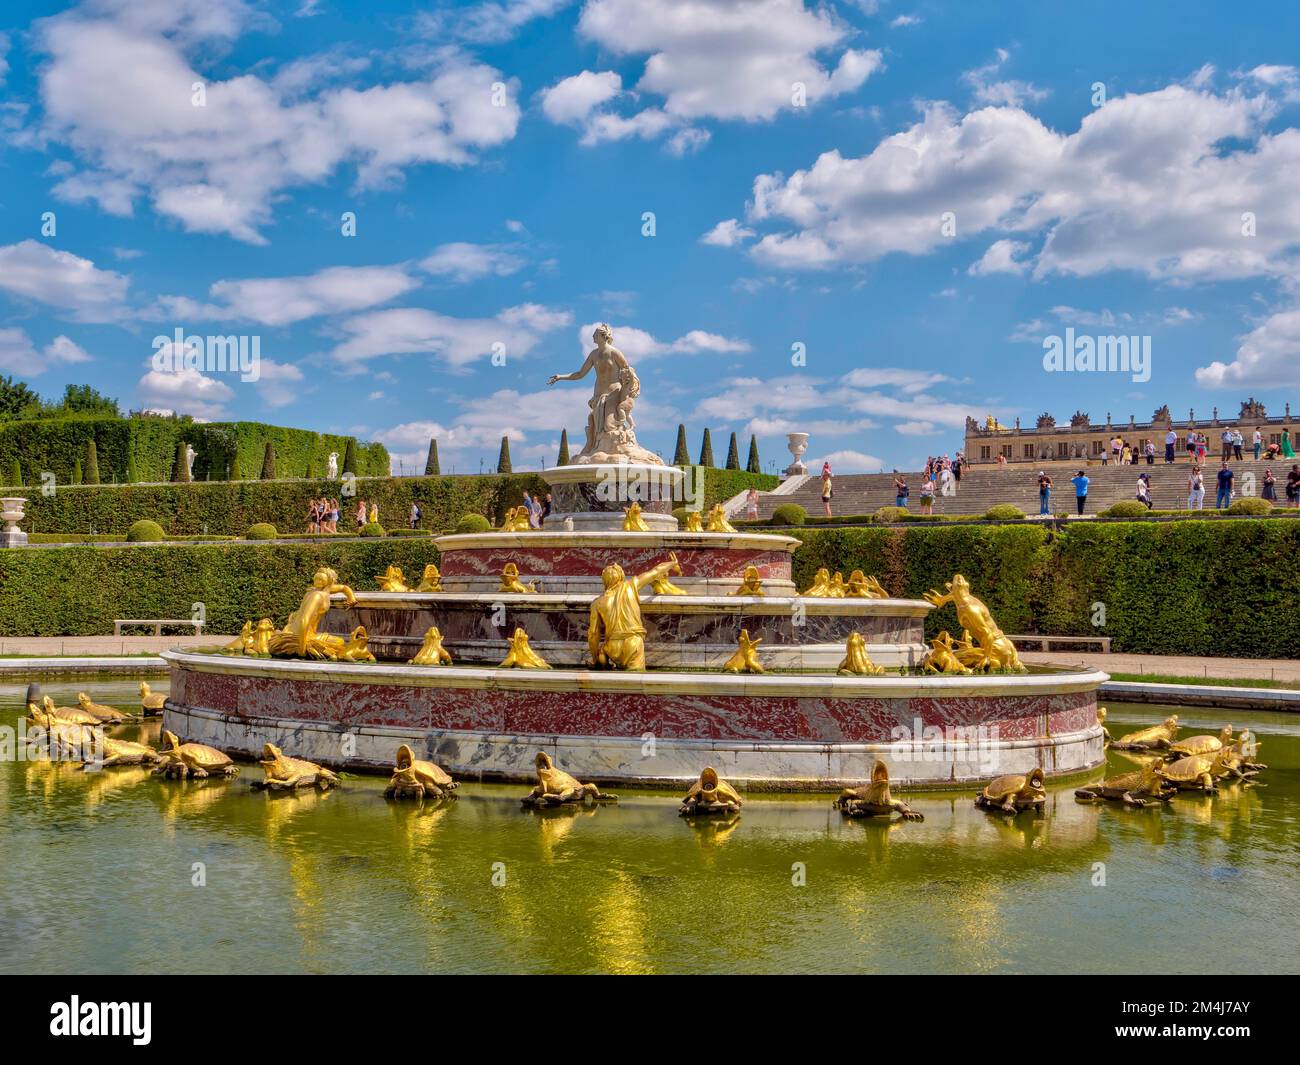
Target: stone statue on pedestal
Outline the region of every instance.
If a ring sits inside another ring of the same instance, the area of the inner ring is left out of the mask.
[[[196,456],[196,451],[187,442],[185,454],[189,478],[193,480],[193,467]]]
[[[328,479],[333,480],[338,478],[338,452],[331,452],[328,457],[327,466],[328,474],[327,472]]]

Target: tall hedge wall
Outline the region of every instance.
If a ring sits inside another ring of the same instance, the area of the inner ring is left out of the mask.
[[[773,475],[763,474],[753,474],[743,470],[732,470],[705,466],[695,468],[697,475],[702,473],[704,478],[704,500],[703,504],[706,509],[719,502],[724,502],[741,492],[753,487],[761,491],[770,491],[780,483],[780,478]]]
[[[222,479],[236,463],[245,477],[257,475],[266,442],[272,441],[284,476],[304,476],[309,465],[324,471],[330,451],[337,451],[342,459],[349,437],[251,422],[195,423],[166,418],[74,417],[0,422],[0,476],[7,480],[15,458],[19,461],[27,484],[38,485],[41,471],[52,471],[60,484],[70,482],[74,463],[85,456],[89,440],[95,440],[101,482],[127,482],[128,462],[139,482],[165,482],[170,479],[178,443],[189,443],[196,451],[194,471],[195,480]],[[358,474],[384,476],[389,474],[389,455],[381,443],[358,444]]]
[[[357,497],[379,504],[381,524],[391,528],[405,527],[412,499],[418,502],[423,512],[422,527],[439,532],[450,530],[464,513],[477,512],[499,520],[507,507],[520,503],[523,491],[546,490],[538,476],[525,474],[511,477],[477,476],[356,478],[356,497],[341,497],[342,482],[325,480],[174,483],[162,485],[59,487],[51,497],[27,490],[29,519],[22,524],[29,533],[88,533],[92,526],[100,533],[125,532],[136,519],[157,520],[169,535],[207,533],[241,535],[255,522],[269,522],[281,532],[305,531],[308,500],[324,495],[340,499],[343,512],[339,531],[355,531],[352,515]]]

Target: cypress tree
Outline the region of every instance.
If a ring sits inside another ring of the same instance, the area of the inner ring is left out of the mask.
[[[699,460],[697,465],[709,467],[714,467],[715,463],[712,450],[710,430],[705,427],[703,434]]]
[[[272,442],[268,440],[265,446],[260,479],[265,480],[272,480],[276,479],[276,464],[275,455]]]
[[[83,483],[95,485],[100,483],[98,467],[96,441],[92,438],[87,441]]]
[[[679,424],[677,432],[677,438],[673,461],[673,465],[680,466],[687,466],[691,464],[689,457],[686,432],[684,424]]]
[[[228,480],[233,481],[237,481],[242,479],[239,457],[237,451],[232,457],[228,472]]]
[[[752,473],[761,473],[761,465],[758,448],[755,436],[751,435],[748,457],[746,468],[747,472]]]
[[[440,475],[440,468],[437,441],[435,438],[431,438],[424,472],[426,476],[436,476]]]
[[[10,472],[10,483],[15,486],[21,486],[23,483],[20,460],[14,457]]]
[[[315,478],[314,463],[308,462],[306,469],[306,480],[314,480]]]
[[[738,445],[736,433],[732,432],[730,436],[727,459],[725,468],[729,470],[740,470],[738,451]]]
[[[562,429],[562,433],[557,461],[557,466],[565,466],[570,464],[570,456],[567,435],[567,429]]]
[[[508,436],[503,436],[502,438],[497,467],[497,474],[512,474],[512,469]]]
[[[130,454],[128,456],[125,477],[125,483],[136,483],[139,481],[138,472],[135,464],[134,455]]]
[[[343,474],[356,474],[356,451],[355,440],[349,436],[346,443],[343,461],[342,470]]]
[[[178,441],[171,479],[174,482],[189,482],[191,479],[186,458],[186,442]]]
[[[83,474],[82,469],[81,460],[77,459],[74,464],[71,476],[70,483],[76,485],[81,485]]]

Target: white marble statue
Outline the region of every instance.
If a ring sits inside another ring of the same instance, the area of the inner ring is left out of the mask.
[[[328,475],[328,479],[332,480],[338,477],[338,452],[331,452],[328,457],[327,463]]]
[[[185,455],[188,474],[191,479],[193,478],[193,467],[196,456],[196,451],[187,442]]]
[[[596,326],[593,337],[596,347],[589,353],[580,369],[572,373],[551,375],[548,382],[551,386],[558,381],[576,381],[595,371],[593,398],[588,402],[591,410],[587,423],[585,447],[572,461],[576,464],[631,463],[663,465],[662,459],[643,448],[636,441],[632,408],[640,389],[639,379],[624,355],[613,343],[612,331],[607,324]]]

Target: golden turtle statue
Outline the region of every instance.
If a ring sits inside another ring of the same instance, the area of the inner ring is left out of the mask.
[[[442,665],[449,665],[453,662],[451,654],[443,647],[442,642],[443,638],[437,626],[433,626],[428,629],[425,635],[420,649],[413,658],[409,660],[409,664],[437,666]]]
[[[687,512],[686,521],[683,531],[692,532],[704,532],[701,514],[699,511],[692,510]]]
[[[27,722],[36,729],[42,731],[44,735],[29,733],[29,742],[36,748],[46,753],[52,758],[82,759],[86,751],[93,751],[102,736],[102,727],[67,722],[46,711],[43,706],[30,701],[27,705]]]
[[[77,694],[78,705],[81,710],[94,716],[106,724],[119,724],[129,721],[138,720],[138,715],[127,714],[113,707],[93,702],[87,692],[82,691]]]
[[[440,799],[452,796],[458,784],[447,772],[433,762],[415,759],[413,751],[409,745],[403,744],[397,750],[394,770],[384,794],[386,798],[401,799],[409,797],[421,799]]]
[[[1156,770],[1163,781],[1180,791],[1199,791],[1209,794],[1217,793],[1217,785],[1215,779],[1215,769],[1227,763],[1221,753],[1213,757],[1197,756],[1188,756],[1164,765],[1156,764]]]
[[[874,576],[866,576],[861,569],[856,569],[851,572],[845,592],[845,597],[878,599],[889,598],[888,593]]]
[[[424,567],[422,579],[416,589],[417,592],[428,593],[438,593],[443,591],[440,572],[436,564],[430,563]]]
[[[1042,767],[1036,767],[1025,775],[1014,774],[997,777],[988,784],[975,799],[976,806],[988,810],[1016,813],[1031,808],[1042,810],[1046,802],[1045,775]]]
[[[922,670],[927,673],[967,675],[973,673],[972,669],[963,664],[956,653],[956,646],[950,633],[946,630],[941,630],[937,636],[930,641],[931,649],[922,661]]]
[[[339,784],[339,777],[331,771],[315,763],[285,755],[279,747],[268,742],[264,744],[262,757],[259,761],[265,773],[265,780],[251,784],[253,789],[280,791],[315,786],[325,791]]]
[[[381,590],[391,592],[406,592],[410,591],[401,568],[399,566],[390,564],[386,568],[385,573],[375,576]]]
[[[642,508],[639,503],[634,501],[629,507],[623,508],[625,517],[622,527],[622,531],[650,532],[650,527],[642,516]]]
[[[498,668],[547,669],[553,668],[544,659],[531,648],[528,636],[523,628],[517,627],[513,635],[508,641],[510,649]]]
[[[900,814],[905,820],[918,821],[924,820],[923,815],[914,811],[903,801],[893,799],[890,790],[890,780],[887,765],[882,759],[875,759],[870,784],[856,789],[844,789],[832,805],[848,817],[859,818],[880,816],[888,817],[895,813]]]
[[[705,531],[710,532],[720,532],[735,533],[735,529],[727,519],[724,506],[720,503],[715,505],[709,510]]]
[[[156,750],[148,745],[132,741],[103,737],[96,753],[99,757],[86,759],[82,768],[88,771],[94,768],[127,765],[156,764],[160,762],[163,756]]]
[[[1161,724],[1121,736],[1119,740],[1112,742],[1112,748],[1118,750],[1161,750],[1169,748],[1176,736],[1179,727],[1177,714],[1168,716]]]
[[[765,669],[759,661],[757,655],[757,647],[762,642],[762,638],[751,639],[747,629],[742,629],[738,638],[738,648],[724,664],[722,668],[724,672],[737,673],[764,673]]]
[[[946,592],[934,590],[924,593],[924,598],[937,608],[951,602],[955,606],[958,621],[965,632],[973,635],[975,646],[970,660],[963,659],[964,664],[983,670],[997,670],[1017,672],[1026,672],[1013,643],[997,625],[986,605],[971,593],[969,582],[959,573],[945,584]]]
[[[884,667],[874,664],[869,658],[865,637],[859,632],[849,633],[846,645],[846,655],[839,665],[837,672],[841,675],[852,675],[875,676],[883,675],[886,671]]]
[[[591,783],[583,784],[571,775],[556,767],[548,754],[539,751],[535,758],[535,764],[538,783],[521,801],[524,807],[545,807],[588,802],[602,803],[617,802],[617,796],[601,792],[596,785]]]
[[[503,566],[499,591],[507,593],[520,594],[536,593],[535,585],[524,584],[520,579],[517,565],[512,562]]]
[[[1167,756],[1169,760],[1176,760],[1183,757],[1195,755],[1212,757],[1225,747],[1232,743],[1234,729],[1229,725],[1225,725],[1217,736],[1203,734],[1188,737],[1170,743]]]
[[[1259,745],[1247,730],[1243,730],[1242,734],[1233,742],[1224,746],[1216,755],[1214,764],[1211,771],[1217,778],[1228,777],[1245,782],[1251,781],[1268,766],[1256,761]]]
[[[730,595],[734,596],[764,596],[760,573],[757,567],[752,564],[745,568],[741,585]]]
[[[42,698],[42,707],[46,714],[68,724],[96,726],[105,723],[97,716],[78,707],[56,707],[52,698],[47,695]]]
[[[203,744],[190,742],[182,744],[174,732],[164,729],[161,734],[162,746],[160,753],[161,760],[154,770],[155,775],[180,778],[190,777],[201,778],[212,776],[235,777],[240,769],[227,754],[213,747]]]
[[[737,813],[743,804],[743,798],[731,785],[721,778],[714,767],[707,766],[685,796],[679,810],[680,816],[694,816],[698,815],[725,816]]]
[[[1108,778],[1099,783],[1076,789],[1075,796],[1077,800],[1094,802],[1103,800],[1118,802],[1137,807],[1145,806],[1152,800],[1166,802],[1175,794],[1177,789],[1166,784],[1162,779],[1155,763],[1149,763],[1139,770]]]

